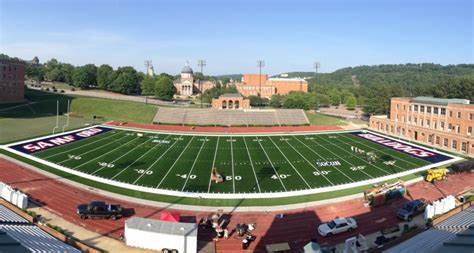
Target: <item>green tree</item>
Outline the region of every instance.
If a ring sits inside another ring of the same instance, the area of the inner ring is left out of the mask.
[[[102,89],[107,90],[109,85],[113,82],[116,77],[115,77],[113,68],[110,66],[106,64],[102,64],[97,70],[97,84],[98,88]]]
[[[155,95],[155,92],[157,83],[157,79],[153,77],[147,76],[141,81],[140,85],[141,89],[141,94],[144,95]]]
[[[269,104],[271,107],[278,108],[282,107],[283,103],[284,97],[283,95],[276,94],[272,96],[270,100]]]
[[[88,64],[81,67],[76,68],[74,71],[72,79],[73,79],[73,86],[78,87],[84,89],[91,87],[96,86],[97,80],[96,78],[97,68],[94,64]]]
[[[353,96],[349,96],[346,101],[346,106],[348,110],[354,110],[357,104],[357,101],[355,97]]]
[[[265,106],[269,104],[269,100],[266,98],[261,97],[252,95],[247,97],[250,101],[250,105],[253,106]]]
[[[158,99],[167,100],[172,100],[173,96],[176,93],[175,88],[173,84],[173,80],[170,78],[166,76],[161,76],[163,77],[159,77],[156,83],[155,91],[155,95]]]

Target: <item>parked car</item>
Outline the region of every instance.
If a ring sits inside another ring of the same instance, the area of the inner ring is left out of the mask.
[[[333,220],[326,223],[321,224],[318,228],[318,231],[320,235],[325,236],[329,236],[340,233],[348,231],[351,231],[357,228],[357,223],[355,219],[351,218],[337,218]]]
[[[122,207],[119,205],[106,204],[105,202],[99,201],[94,201],[90,203],[78,205],[77,209],[77,213],[80,217],[81,219],[94,218],[110,218],[114,220],[118,219],[118,218],[122,217]]]
[[[427,205],[427,202],[423,199],[418,199],[405,203],[402,208],[398,209],[397,213],[397,217],[402,220],[407,221],[411,221],[413,217],[420,213],[424,212],[425,209]]]

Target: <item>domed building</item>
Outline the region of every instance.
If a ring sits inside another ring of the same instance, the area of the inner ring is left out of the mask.
[[[194,73],[192,68],[187,63],[181,70],[180,78],[173,83],[179,96],[191,96],[196,95],[200,93],[205,91],[212,88],[216,85],[213,81],[201,81],[201,84],[199,84],[199,80],[194,80]]]

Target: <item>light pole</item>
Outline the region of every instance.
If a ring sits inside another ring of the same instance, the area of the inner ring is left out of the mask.
[[[198,60],[198,66],[200,67],[200,71],[202,76],[202,78],[204,78],[203,71],[203,67],[206,66],[206,61],[204,60]],[[200,101],[201,99],[200,104],[201,104],[200,106],[202,109],[203,105],[203,91],[202,87],[201,78],[199,80],[199,87],[201,95],[200,96]]]
[[[315,73],[316,81],[319,82],[318,77],[318,71],[320,67],[320,62],[314,62],[313,67],[315,69]]]
[[[261,71],[264,66],[265,68],[265,62],[263,60],[259,60],[258,59],[257,64],[259,68],[259,92],[258,96],[261,97],[261,76],[262,71]]]

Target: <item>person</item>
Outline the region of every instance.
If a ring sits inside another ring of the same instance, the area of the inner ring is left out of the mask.
[[[227,228],[225,229],[224,230],[224,238],[227,239],[229,238],[229,232]]]
[[[215,231],[216,231],[218,239],[219,238],[225,237],[224,236],[224,231],[221,227],[217,227]]]

